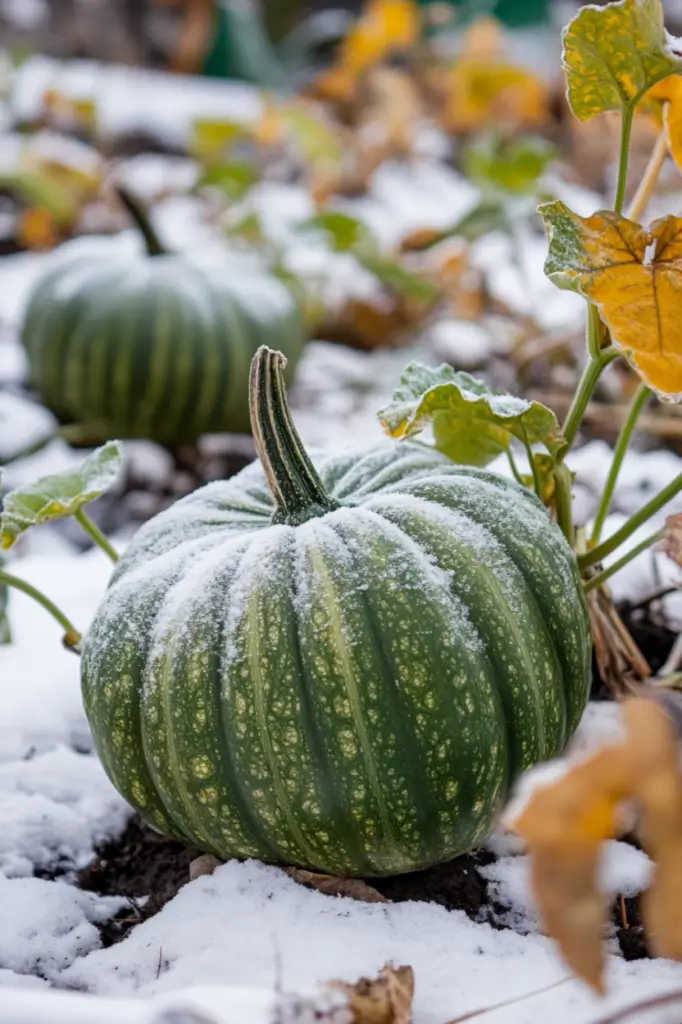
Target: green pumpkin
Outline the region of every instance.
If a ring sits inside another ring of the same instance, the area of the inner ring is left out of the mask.
[[[303,322],[292,294],[280,280],[262,271],[241,271],[228,262],[223,266],[163,251],[138,205],[125,194],[125,200],[147,239],[147,253],[134,254],[111,241],[78,240],[65,244],[31,294],[21,336],[28,354],[31,385],[40,392],[49,408],[64,422],[79,424],[88,438],[144,437],[168,445],[192,442],[205,433],[249,431],[248,380],[250,361],[260,344],[276,344],[287,354],[292,370],[304,345]]]
[[[581,717],[589,690],[591,642],[586,608],[573,554],[540,502],[523,487],[487,472],[458,466],[425,446],[389,442],[373,451],[310,461],[294,428],[285,399],[281,354],[262,349],[253,360],[251,394],[253,425],[260,460],[231,479],[201,488],[146,524],[124,554],[86,640],[82,676],[85,705],[99,755],[114,785],[150,824],[220,858],[251,857],[342,875],[385,875],[426,867],[473,847],[488,836],[519,772],[560,752]]]

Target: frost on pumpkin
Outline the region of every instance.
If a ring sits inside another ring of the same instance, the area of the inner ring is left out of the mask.
[[[563,63],[567,75],[569,101],[574,114],[583,121],[603,111],[623,110],[638,99],[648,88],[661,79],[682,70],[682,61],[672,50],[663,22],[663,7],[660,0],[621,0],[599,7],[590,5],[582,8],[563,32]]]
[[[295,527],[270,524],[273,507],[260,465],[195,492],[143,527],[121,561],[85,646],[84,693],[99,752],[112,778],[130,801],[158,826],[224,858],[236,855],[300,864],[334,873],[395,873],[444,859],[483,840],[508,790],[511,772],[558,751],[585,703],[589,646],[571,552],[541,506],[523,487],[481,471],[459,468],[437,452],[406,443],[319,462],[323,485],[344,507]]]
[[[417,363],[410,363],[405,370],[390,404],[378,413],[380,420],[391,437],[404,438],[418,434],[429,422],[433,428],[435,447],[456,462],[467,465],[485,466],[500,454],[509,451],[514,437],[525,445],[543,442],[551,451],[560,443],[558,422],[553,412],[542,404],[495,391],[468,373],[453,370],[447,363],[433,369]]]
[[[682,309],[682,219],[670,216],[655,220],[648,229],[612,211],[600,211],[585,219],[576,214],[559,200],[540,207],[549,235],[549,250],[544,272],[558,287],[577,291],[595,304],[615,344],[626,351],[642,379],[664,398],[676,400],[682,393],[682,337],[679,326]]]

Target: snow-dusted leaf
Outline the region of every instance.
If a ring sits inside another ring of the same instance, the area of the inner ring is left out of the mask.
[[[379,412],[380,421],[391,437],[408,438],[420,432],[429,422],[432,426],[435,446],[456,462],[483,467],[503,452],[507,452],[514,438],[525,444],[543,442],[551,452],[561,444],[557,419],[552,411],[538,402],[532,402],[495,391],[468,373],[455,371],[446,363],[435,369],[411,362],[404,372],[390,404]]]
[[[679,326],[682,315],[682,218],[668,216],[657,220],[646,228],[612,211],[600,211],[587,218],[580,217],[559,200],[539,207],[549,232],[549,250],[544,272],[558,287],[576,290],[593,302],[610,331],[613,342],[628,353],[638,373],[648,385],[667,397],[682,396],[682,337]]]
[[[96,499],[110,487],[119,472],[122,460],[121,445],[116,441],[111,441],[91,453],[84,461],[79,469],[43,477],[33,484],[9,492],[4,498],[2,514],[0,518],[0,537],[2,549],[6,550],[12,546],[21,533],[33,526],[77,513],[82,507]]]
[[[563,59],[568,81],[568,98],[574,114],[583,121],[603,111],[623,110],[642,97],[646,90],[664,77],[682,71],[682,60],[673,51],[663,23],[663,6],[660,0],[619,0],[601,7],[584,6],[563,32]]]

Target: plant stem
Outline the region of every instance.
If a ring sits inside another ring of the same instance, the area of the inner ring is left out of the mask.
[[[598,575],[586,581],[584,585],[585,592],[588,592],[601,586],[612,576],[625,566],[646,549],[662,539],[664,531],[663,529],[659,529],[647,537],[641,542],[623,555],[620,559],[604,570]]]
[[[553,475],[555,490],[555,495],[557,522],[570,546],[574,548],[575,538],[572,514],[572,482],[570,470],[561,462],[555,467]]]
[[[79,648],[83,637],[62,611],[44,594],[26,581],[8,573],[4,570],[0,570],[0,581],[26,594],[42,606],[62,627],[65,631],[64,643],[69,648],[80,654]]]
[[[615,212],[620,214],[623,207],[627,178],[629,146],[632,124],[636,106],[636,102],[631,102],[624,110],[622,114],[618,176],[614,206]]]
[[[653,150],[646,169],[631,203],[626,213],[627,218],[637,221],[646,208],[653,192],[661,170],[668,153],[668,140],[665,126],[659,136]],[[664,119],[667,114],[667,109],[664,109]],[[670,106],[665,103],[664,108]]]
[[[631,516],[621,528],[605,541],[578,558],[579,567],[583,569],[595,564],[614,551],[640,526],[650,518],[682,490],[682,472],[669,484],[636,513]]]
[[[637,420],[652,391],[645,384],[641,384],[634,395],[626,418],[621,428],[614,451],[612,462],[596,516],[591,538],[592,546],[599,543],[604,523],[609,510],[618,476]]]
[[[165,255],[166,251],[162,245],[152,225],[148,214],[140,200],[135,197],[124,187],[119,185],[115,190],[118,197],[143,237],[147,248],[147,252],[150,257]]]
[[[601,358],[602,348],[602,325],[598,310],[594,303],[588,303],[587,318],[587,348],[590,358],[597,359]]]
[[[533,456],[532,448],[528,442],[524,442],[525,447],[528,460],[533,479],[533,484],[534,490],[538,498],[542,501],[542,483],[538,469]]]
[[[95,544],[101,548],[114,563],[119,562],[119,556],[106,537],[93,521],[88,517],[83,508],[74,513],[74,517],[84,531],[88,534]]]
[[[613,345],[601,350],[598,356],[590,358],[584,370],[563,427],[563,435],[565,442],[565,446],[559,457],[563,459],[571,447],[577,433],[587,405],[601,374],[607,365],[621,353]]]
[[[525,486],[524,482],[520,473],[515,459],[510,448],[506,452],[511,471],[515,479],[521,486]]]

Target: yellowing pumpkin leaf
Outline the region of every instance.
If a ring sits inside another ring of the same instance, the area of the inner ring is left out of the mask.
[[[622,741],[607,744],[574,765],[563,776],[536,790],[510,823],[512,828],[528,841],[532,862],[531,879],[546,930],[558,943],[572,970],[602,994],[604,961],[601,938],[606,917],[606,902],[596,886],[596,871],[600,843],[623,832],[625,803],[632,803],[641,814],[637,832],[645,850],[656,863],[653,881],[643,900],[643,917],[646,934],[657,954],[682,960],[682,921],[674,910],[682,896],[682,778],[679,765],[679,744],[682,721],[682,694],[667,691],[652,698],[629,698],[622,703],[624,734]]]
[[[464,372],[456,372],[446,363],[435,369],[411,362],[406,368],[390,404],[379,412],[379,418],[387,433],[394,438],[408,438],[420,432],[428,423],[432,425],[435,447],[460,464],[485,466],[500,454],[509,451],[513,437],[527,445],[542,441],[552,452],[560,443],[558,424],[554,412],[537,402],[531,402],[494,391],[479,380]]]
[[[87,504],[93,501],[109,488],[119,472],[122,460],[121,446],[118,441],[110,441],[90,454],[78,469],[46,476],[27,486],[13,490],[5,496],[0,521],[0,537],[2,549],[6,550],[12,546],[19,535],[31,527],[56,519],[76,514]]]
[[[601,7],[584,6],[563,32],[563,60],[568,82],[568,98],[574,114],[581,120],[586,120],[598,113],[610,110],[623,110],[638,101],[650,86],[666,76],[682,70],[682,60],[672,51],[663,23],[663,7],[660,0],[619,0]]]
[[[420,35],[420,18],[418,4],[412,0],[371,0],[366,5],[361,16],[344,41],[341,49],[340,60],[341,66],[356,74],[371,65],[382,61],[392,52],[409,49],[416,43]]]
[[[588,218],[581,218],[560,201],[539,207],[549,232],[549,251],[544,271],[558,287],[576,290],[593,302],[610,331],[614,343],[626,351],[641,378],[664,397],[675,398],[682,395],[682,334],[679,327],[682,314],[682,219],[670,216],[655,221],[648,229],[611,211],[601,211]]]
[[[665,127],[670,151],[678,167],[682,170],[682,77],[674,75],[662,80],[649,91],[646,98],[660,102],[660,119]]]

